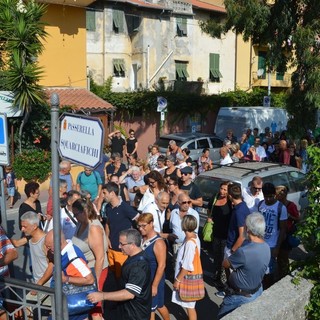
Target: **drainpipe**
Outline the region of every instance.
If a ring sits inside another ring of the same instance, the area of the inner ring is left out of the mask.
[[[148,90],[149,88],[149,81],[150,83],[149,79],[150,65],[150,45],[147,46],[147,51],[146,66],[146,86]]]
[[[167,61],[173,53],[173,50],[172,50],[163,61],[159,67],[157,69],[154,74],[150,77],[149,82],[151,82],[155,76],[156,76],[163,66]]]

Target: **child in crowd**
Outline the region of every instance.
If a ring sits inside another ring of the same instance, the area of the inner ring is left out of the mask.
[[[10,208],[13,208],[14,203],[14,199],[15,193],[17,189],[17,182],[16,177],[11,166],[7,166],[5,169],[5,185],[7,189],[7,194],[9,198],[10,204]]]

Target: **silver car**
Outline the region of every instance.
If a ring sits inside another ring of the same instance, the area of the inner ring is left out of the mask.
[[[209,201],[215,194],[219,192],[221,182],[226,181],[230,181],[240,184],[242,188],[248,187],[251,181],[254,176],[259,176],[263,179],[263,183],[268,182],[272,183],[276,186],[283,185],[289,188],[288,196],[287,198],[295,203],[300,211],[302,211],[308,206],[307,191],[307,177],[298,169],[290,166],[277,163],[253,162],[247,162],[243,163],[234,163],[228,166],[220,166],[208,171],[204,172],[197,176],[194,182],[199,188],[203,197],[204,203],[203,207],[197,207],[196,209],[200,214],[202,226],[207,216],[207,206]]]
[[[159,145],[159,151],[164,154],[167,152],[168,145],[170,140],[174,140],[181,149],[188,148],[190,151],[190,156],[193,161],[197,161],[201,155],[204,148],[208,148],[210,151],[210,157],[214,164],[218,164],[220,161],[220,156],[219,151],[223,144],[223,140],[215,135],[200,133],[195,133],[185,132],[183,133],[174,133],[162,136],[157,140],[155,144]]]

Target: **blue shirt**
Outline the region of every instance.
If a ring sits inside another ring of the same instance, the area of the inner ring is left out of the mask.
[[[228,249],[231,249],[237,240],[239,236],[239,228],[245,226],[245,222],[246,218],[250,213],[250,211],[248,207],[244,201],[242,201],[233,208],[230,222],[228,231],[227,246]]]

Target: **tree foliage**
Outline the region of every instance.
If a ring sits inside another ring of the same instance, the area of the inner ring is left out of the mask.
[[[0,65],[1,69],[0,75],[3,89],[12,91],[14,95],[14,104],[24,111],[24,117],[20,126],[20,152],[21,150],[21,144],[22,130],[28,119],[33,105],[45,105],[45,99],[42,88],[39,84],[43,71],[41,67],[38,65],[37,58],[44,48],[43,43],[47,34],[44,28],[45,24],[41,19],[46,11],[47,6],[39,3],[33,0],[24,1],[20,0],[2,0],[0,3],[0,36],[1,48],[3,53],[2,60]]]
[[[312,169],[308,175],[309,192],[308,193],[309,206],[305,212],[303,224],[298,231],[303,241],[305,248],[311,253],[307,259],[302,262],[302,270],[299,275],[312,280],[314,287],[311,292],[310,302],[307,307],[307,319],[313,319],[315,320],[320,318],[320,238],[320,207],[319,203],[320,195],[320,148],[316,145],[311,145],[307,150],[309,159]]]
[[[267,69],[271,71],[277,70],[285,71],[289,67],[295,67],[292,78],[292,92],[288,100],[287,109],[294,117],[289,123],[289,128],[291,132],[301,136],[307,129],[315,126],[314,112],[320,105],[320,21],[319,17],[320,7],[320,0],[276,0],[272,1],[260,0],[224,0],[227,13],[225,20],[219,21],[213,19],[199,23],[202,29],[213,36],[218,37],[230,30],[242,35],[245,41],[251,39],[253,44],[269,47],[266,58]]]

